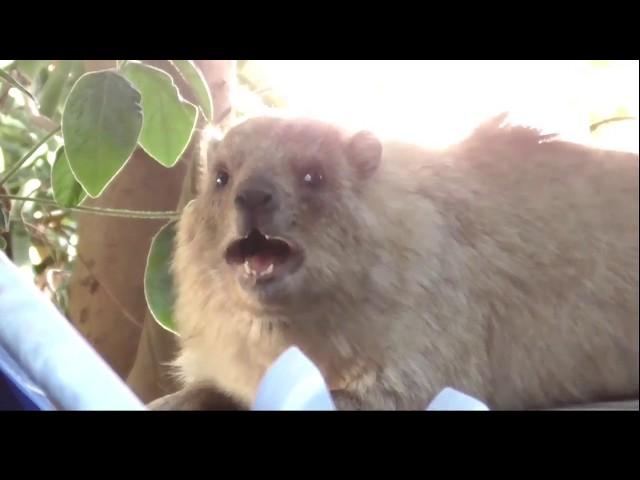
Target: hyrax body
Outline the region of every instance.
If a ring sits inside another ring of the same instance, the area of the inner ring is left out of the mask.
[[[181,352],[175,363],[187,386],[210,384],[250,407],[265,369],[288,347],[295,344],[320,367],[339,409],[422,409],[447,385],[484,400],[493,409],[545,408],[585,402],[638,396],[638,183],[638,155],[589,148],[560,141],[548,141],[533,129],[500,125],[498,119],[479,127],[468,139],[442,152],[396,142],[383,143],[367,132],[351,134],[321,121],[264,117],[249,120],[232,129],[210,155],[202,191],[180,220],[173,268],[177,286],[176,318],[181,340]]]

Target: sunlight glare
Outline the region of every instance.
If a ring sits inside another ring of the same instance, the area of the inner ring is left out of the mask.
[[[638,122],[619,122],[605,129],[614,133],[591,135],[589,127],[594,118],[601,119],[623,109],[630,115],[638,115],[638,61],[587,62],[583,61],[367,61],[272,60],[256,62],[273,88],[286,99],[291,113],[330,120],[351,128],[367,128],[385,138],[398,138],[436,148],[444,147],[462,139],[478,124],[505,111],[510,113],[510,121],[538,128],[547,133],[555,133],[567,140],[638,152]]]

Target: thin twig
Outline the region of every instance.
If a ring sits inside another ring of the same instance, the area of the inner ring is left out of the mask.
[[[37,101],[33,95],[29,92],[27,88],[22,85],[16,80],[7,72],[3,69],[0,69],[0,79],[7,83],[11,86],[19,90],[24,94],[29,97],[35,102],[37,103]]]
[[[141,211],[121,209],[104,208],[80,206],[72,207],[65,207],[60,205],[54,201],[46,199],[41,199],[10,195],[0,194],[0,198],[4,198],[22,201],[27,201],[54,206],[63,210],[92,213],[100,215],[125,218],[146,219],[165,219],[170,220],[177,219],[181,213],[177,211]]]

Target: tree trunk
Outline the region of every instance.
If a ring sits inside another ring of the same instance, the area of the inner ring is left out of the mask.
[[[70,283],[68,314],[72,322],[122,378],[131,368],[142,329],[144,316],[147,310],[143,288],[143,279],[146,262],[146,256],[152,237],[165,222],[158,220],[149,220],[118,218],[78,213],[78,257]],[[184,164],[172,169],[165,169],[139,149],[134,154],[127,165],[99,199],[85,201],[90,206],[143,210],[173,210],[179,197],[185,169]]]
[[[162,329],[158,329],[147,308],[144,294],[143,281],[147,255],[153,236],[165,222],[161,220],[126,219],[78,213],[78,259],[70,282],[68,314],[71,321],[120,376],[126,377],[129,372],[129,381],[134,391],[144,399],[154,398],[164,390],[158,386],[159,372],[154,374],[157,361],[170,357],[176,340]],[[85,205],[138,210],[171,210],[188,198],[182,196],[183,184],[191,182],[185,176],[190,164],[190,159],[197,154],[198,133],[185,153],[184,160],[171,169],[164,168],[138,148],[128,163],[100,198],[87,200]],[[211,86],[221,93],[214,94],[214,106],[217,116],[228,108],[228,85],[220,85],[220,78],[228,78],[234,62],[202,62],[202,67]],[[178,75],[172,75],[185,99],[195,102],[193,94]],[[161,68],[167,67],[167,61],[151,61],[147,63]],[[148,355],[154,347],[160,351],[157,355]]]
[[[167,365],[175,356],[177,344],[174,335],[160,327],[147,310],[145,317],[143,330],[135,360],[127,381],[129,385],[139,397],[146,403],[177,390],[178,386],[170,374]],[[231,121],[233,116],[230,98],[235,78],[235,61],[197,61],[198,65],[202,71],[212,92],[214,113],[214,124],[224,131]],[[198,152],[195,147],[191,156],[184,158],[188,163],[188,171],[184,178],[182,194],[178,203],[178,209],[182,208],[195,196],[198,170]],[[196,146],[200,140],[196,139]]]

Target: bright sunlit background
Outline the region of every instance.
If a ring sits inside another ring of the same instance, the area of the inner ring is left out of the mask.
[[[617,116],[638,116],[639,92],[639,61],[317,61],[248,61],[243,67],[248,74],[259,77],[286,101],[288,110],[294,113],[328,119],[353,128],[369,128],[381,136],[398,138],[438,148],[459,141],[481,122],[504,111],[510,112],[511,121],[539,128],[547,133],[558,133],[562,138],[599,147],[638,152],[638,120],[610,123],[590,133],[590,125],[606,118]]]

